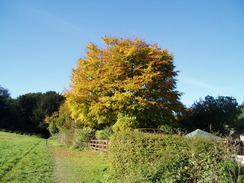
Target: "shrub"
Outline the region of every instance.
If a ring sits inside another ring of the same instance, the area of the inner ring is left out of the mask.
[[[72,147],[81,149],[82,150],[86,148],[87,146],[88,141],[94,138],[94,130],[92,128],[88,127],[84,127],[80,129],[75,129],[72,140],[73,142]]]
[[[52,138],[58,141],[60,144],[68,146],[72,146],[72,142],[73,134],[69,131],[64,131],[66,132],[58,133],[54,134],[51,138]]]
[[[83,150],[88,147],[88,141],[92,139],[94,139],[95,133],[94,129],[93,129],[89,127],[82,127],[84,128],[80,128],[69,130],[63,130],[59,133],[54,134],[52,137],[53,138],[57,140],[60,144],[65,145],[72,148],[79,148],[77,149]]]
[[[105,128],[106,129],[96,131],[95,135],[97,140],[109,140],[111,135],[114,133],[112,129],[112,127],[109,127]]]
[[[119,114],[118,117],[117,121],[113,126],[112,128],[114,132],[121,132],[129,130],[127,129],[132,129],[138,127],[138,123],[135,116],[132,117],[128,115]]]
[[[168,125],[161,125],[159,128],[160,130],[168,134],[174,134],[178,131],[172,127]]]
[[[117,133],[112,136],[110,151],[109,156],[110,154],[111,167],[114,174],[125,182],[229,182],[229,180],[237,181],[238,176],[235,172],[237,168],[237,164],[230,160],[230,156],[227,152],[223,142],[215,141],[202,138],[190,139],[176,135],[150,134],[139,132],[126,132],[122,133]]]

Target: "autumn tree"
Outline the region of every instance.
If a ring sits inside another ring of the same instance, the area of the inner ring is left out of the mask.
[[[162,124],[172,124],[175,114],[181,110],[182,105],[179,101],[180,93],[176,90],[176,80],[177,72],[173,63],[173,56],[168,50],[160,48],[157,44],[148,44],[140,39],[126,39],[110,37],[105,37],[103,40],[106,46],[105,48],[100,48],[91,42],[87,47],[86,56],[78,60],[77,66],[73,69],[70,90],[65,91],[65,95],[73,118],[82,124],[97,128],[101,128],[112,125],[121,117],[131,118],[134,124],[131,126],[144,127],[157,127]]]

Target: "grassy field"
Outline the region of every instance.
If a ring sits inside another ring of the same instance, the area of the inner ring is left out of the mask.
[[[0,132],[0,182],[15,182],[47,183],[51,182],[62,183],[113,183],[119,182],[118,180],[113,178],[110,174],[109,167],[109,161],[107,156],[108,155],[90,151],[80,151],[62,146],[53,140],[46,140],[41,138],[22,135]]]
[[[0,132],[0,182],[44,182],[48,183],[49,182],[53,182],[54,161],[46,145],[46,140],[40,138],[8,133]]]

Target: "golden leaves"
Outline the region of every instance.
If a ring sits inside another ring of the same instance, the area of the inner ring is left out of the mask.
[[[178,74],[174,71],[173,61],[173,55],[170,55],[167,50],[160,49],[157,44],[150,45],[139,39],[126,39],[110,37],[102,38],[108,47],[104,49],[99,49],[95,44],[91,43],[87,46],[86,58],[77,60],[77,66],[72,73],[71,90],[67,91],[65,94],[73,115],[77,119],[82,120],[87,124],[97,123],[102,124],[109,123],[113,124],[117,114],[123,110],[125,114],[130,111],[142,111],[150,106],[160,105],[163,103],[162,98],[167,98],[169,93],[175,89],[175,80],[173,77]],[[178,96],[173,93],[174,97],[171,97],[177,100]],[[171,84],[168,84],[169,80]]]

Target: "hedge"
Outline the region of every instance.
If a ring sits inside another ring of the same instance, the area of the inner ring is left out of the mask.
[[[109,155],[111,163],[111,168],[114,175],[119,178],[128,183],[133,182],[195,182],[240,182],[242,177],[238,165],[231,159],[231,155],[222,141],[210,140],[203,138],[193,138],[191,139],[176,135],[153,134],[149,134],[141,132],[136,132],[123,132],[114,134],[111,138],[111,143]]]

